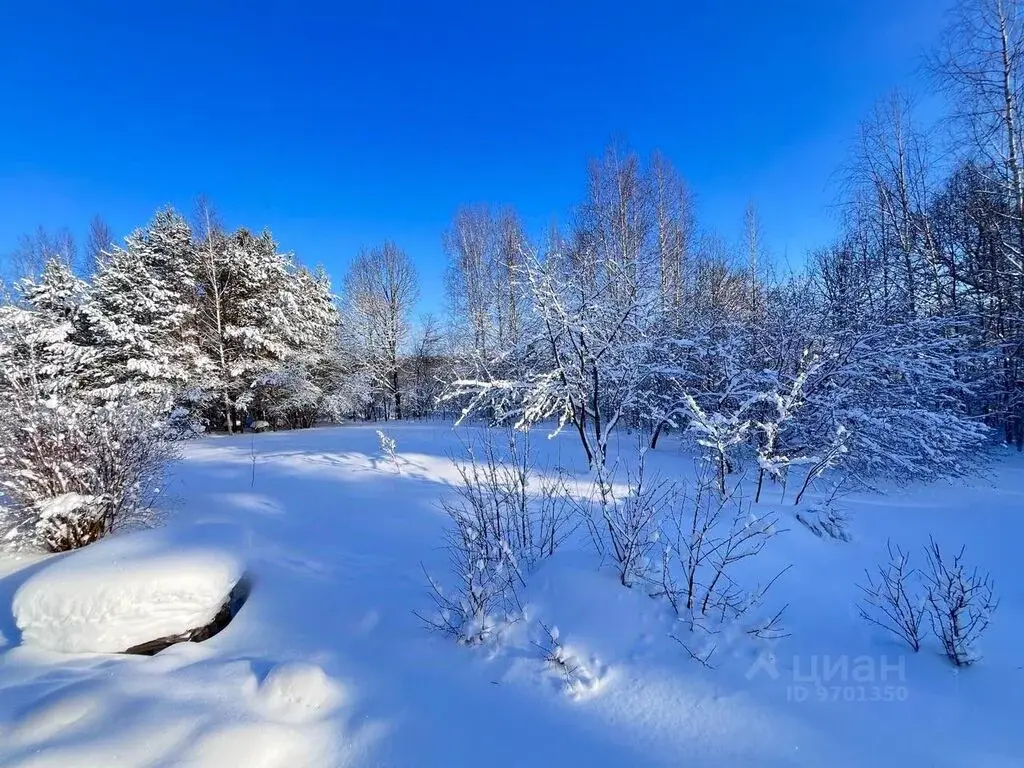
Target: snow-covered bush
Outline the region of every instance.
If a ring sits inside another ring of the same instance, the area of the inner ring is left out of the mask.
[[[963,561],[964,547],[951,559],[944,558],[937,543],[932,539],[926,549],[927,567],[924,576],[927,589],[927,606],[932,630],[939,640],[948,659],[957,667],[970,665],[980,658],[975,645],[989,625],[991,615],[999,604],[994,595],[994,586],[989,573],[980,573],[977,568],[968,569]]]
[[[970,355],[958,353],[956,320],[931,318],[888,326],[876,323],[832,334],[821,354],[825,362],[807,385],[809,402],[800,429],[809,441],[819,434],[817,455],[824,457],[837,450],[843,455],[835,461],[866,476],[886,476],[902,481],[961,476],[988,437],[984,424],[966,413],[964,403],[971,390],[960,381],[960,367],[976,364]]]
[[[385,458],[399,470],[398,460],[396,450],[396,441],[381,430],[377,430],[376,434],[378,438],[381,451]]]
[[[682,399],[685,407],[684,411],[688,417],[689,431],[695,438],[697,444],[708,457],[715,468],[719,493],[726,494],[727,475],[733,471],[733,462],[731,458],[737,447],[743,444],[752,426],[750,419],[744,419],[742,405],[735,413],[705,412],[689,394],[684,394]]]
[[[23,306],[9,302],[0,308],[0,427],[0,534],[8,544],[60,551],[84,546],[125,525],[142,522],[151,512],[165,463],[173,456],[171,429],[163,417],[170,409],[170,401],[158,402],[151,389],[138,390],[123,383],[116,387],[117,395],[100,399],[89,388],[89,369],[95,362],[94,353],[79,343],[74,327],[80,312],[79,293],[66,266],[50,263],[39,283],[28,280],[19,283]]]
[[[320,404],[323,399],[323,394],[313,381],[305,367],[299,364],[281,366],[257,377],[251,386],[252,392],[238,397],[237,404],[250,406],[258,402],[261,407],[249,411],[258,410],[261,420],[276,424],[285,424],[292,428],[308,428],[314,425],[321,412]]]
[[[617,467],[608,468],[598,467],[595,477],[593,489],[588,499],[581,504],[582,515],[598,553],[612,560],[622,585],[629,587],[648,578],[651,567],[651,554],[658,542],[660,514],[666,502],[675,491],[672,484],[656,476],[652,477],[646,471],[645,450],[640,450],[636,471],[624,470],[625,482],[623,486],[616,486]]]
[[[741,584],[740,563],[758,555],[779,532],[777,515],[771,512],[759,514],[734,491],[723,495],[717,492],[718,478],[699,471],[691,492],[676,486],[666,498],[666,508],[662,516],[660,538],[662,553],[659,583],[653,594],[666,597],[678,615],[689,623],[691,628],[707,626],[740,618],[762,602],[767,592],[782,572],[760,587]],[[770,637],[779,636],[780,611],[766,622],[756,623],[748,629],[753,634]]]
[[[865,571],[866,583],[859,586],[865,597],[859,609],[860,616],[866,621],[879,627],[894,635],[912,648],[915,652],[919,650],[923,633],[922,625],[927,603],[917,584],[918,571],[910,565],[910,553],[889,541],[887,545],[889,559],[886,564],[877,567],[877,580],[869,571]]]
[[[491,358],[475,359],[473,374],[452,382],[444,400],[465,402],[461,418],[484,412],[523,428],[557,419],[556,432],[570,425],[578,436],[589,464],[596,469],[606,463],[610,439],[619,425],[624,425],[643,407],[642,398],[650,366],[660,353],[649,333],[657,304],[650,281],[641,280],[635,264],[627,268],[605,249],[580,246],[566,249],[555,243],[544,257],[535,252],[526,256],[518,276],[529,291],[532,321],[519,343]]]
[[[572,531],[572,520],[560,478],[550,479],[538,476],[531,461],[528,441],[508,431],[507,453],[501,454],[491,433],[487,432],[479,451],[467,445],[469,461],[458,465],[460,479],[454,497],[441,504],[452,525],[445,537],[451,571],[458,584],[449,594],[431,575],[427,576],[436,614],[421,617],[428,626],[452,635],[467,645],[487,641],[498,626],[521,611],[518,595],[528,573],[541,560],[553,554]]]
[[[69,395],[52,394],[44,400],[25,390],[8,390],[2,399],[12,408],[0,428],[0,489],[6,501],[0,516],[0,527],[5,540],[15,546],[33,546],[56,552],[84,546],[122,527],[146,523],[153,515],[155,499],[162,487],[162,471],[175,452],[164,425],[149,408],[129,401],[96,406]]]

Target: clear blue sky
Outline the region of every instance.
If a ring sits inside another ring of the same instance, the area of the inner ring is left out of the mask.
[[[82,237],[93,213],[104,216],[120,236],[147,219],[166,202],[188,211],[197,193],[208,194],[229,226],[271,227],[281,244],[308,263],[323,262],[338,279],[359,247],[392,237],[414,257],[421,272],[425,308],[441,307],[441,231],[460,202],[486,201],[514,203],[533,230],[566,211],[583,193],[585,161],[616,136],[643,153],[660,146],[696,190],[702,222],[731,236],[738,232],[744,205],[752,197],[761,209],[771,250],[798,263],[807,249],[826,242],[833,229],[830,179],[871,103],[894,87],[914,85],[921,54],[936,40],[947,0],[699,0],[600,2],[345,3],[87,2],[10,0],[0,7],[0,253],[7,253],[25,230],[66,225]]]

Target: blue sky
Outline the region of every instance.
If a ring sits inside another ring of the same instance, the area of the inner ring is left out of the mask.
[[[825,243],[833,230],[834,175],[866,110],[892,88],[918,85],[920,57],[940,33],[946,0],[782,0],[487,3],[211,3],[11,2],[0,6],[0,201],[0,254],[13,248],[19,235],[38,226],[67,226],[83,238],[91,215],[100,213],[119,235],[144,222],[164,203],[188,210],[198,192],[210,196],[229,226],[271,227],[281,244],[308,263],[324,263],[338,279],[359,247],[392,237],[414,257],[421,273],[424,309],[440,309],[443,267],[440,234],[460,202],[513,203],[535,231],[567,211],[583,194],[585,162],[615,137],[644,153],[660,146],[695,189],[702,224],[736,236],[747,199],[757,201],[773,255],[799,263],[807,249]]]

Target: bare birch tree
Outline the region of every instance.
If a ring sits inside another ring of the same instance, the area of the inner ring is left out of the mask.
[[[209,200],[204,195],[197,198],[194,216],[193,235],[197,242],[196,254],[199,265],[198,273],[200,285],[197,294],[199,309],[197,316],[201,336],[216,368],[224,414],[224,423],[228,433],[234,432],[234,420],[232,416],[232,400],[229,390],[231,375],[228,359],[226,327],[227,323],[226,300],[231,290],[232,272],[227,263],[227,252],[219,219]]]
[[[498,326],[498,348],[506,349],[520,342],[523,334],[528,301],[524,275],[524,267],[529,248],[519,215],[512,207],[506,207],[499,213],[496,223],[497,244],[494,271]]]
[[[39,276],[47,262],[55,259],[71,267],[76,266],[77,248],[71,232],[65,227],[52,232],[40,225],[34,232],[21,236],[15,249],[8,256],[9,270],[13,279]]]
[[[472,349],[482,359],[494,352],[496,329],[493,310],[496,304],[495,287],[495,254],[497,242],[494,219],[489,208],[484,205],[463,206],[457,211],[450,227],[444,235],[443,242],[449,261],[446,286],[451,311],[459,324],[467,327],[472,336]]]
[[[962,130],[958,133],[971,156],[978,159],[983,177],[992,176],[1006,205],[999,212],[1006,220],[994,228],[1002,235],[997,259],[987,267],[999,314],[995,320],[1002,349],[1004,390],[1001,404],[1007,441],[1024,448],[1024,274],[1024,170],[1021,165],[1024,146],[1020,112],[1024,66],[1024,3],[1020,0],[968,0],[961,4],[932,63],[938,84],[946,89],[956,106],[952,118]]]
[[[655,152],[651,159],[649,174],[654,208],[658,270],[662,308],[671,316],[677,319],[682,315],[686,304],[696,224],[692,194],[684,181],[661,153]]]
[[[418,297],[418,281],[415,267],[405,252],[392,241],[386,241],[381,247],[362,251],[350,267],[345,280],[345,295],[350,321],[356,323],[367,355],[367,363],[374,386],[393,402],[395,419],[402,419],[401,351],[408,339],[410,327],[409,315]]]
[[[90,222],[88,239],[86,245],[84,270],[90,274],[94,272],[102,258],[102,254],[110,249],[114,242],[114,237],[105,220],[100,215],[95,215]]]

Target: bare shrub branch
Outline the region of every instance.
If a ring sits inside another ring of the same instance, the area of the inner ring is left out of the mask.
[[[646,471],[645,450],[640,450],[636,471],[625,470],[625,490],[616,487],[614,480],[617,473],[614,467],[610,472],[602,466],[596,468],[594,488],[588,500],[581,505],[582,515],[599,555],[611,557],[622,585],[632,587],[636,582],[646,580],[650,574],[651,554],[659,538],[659,513],[675,492],[674,485],[657,477],[650,477]]]
[[[790,633],[786,632],[781,625],[782,617],[789,605],[785,603],[776,613],[747,630],[747,634],[753,637],[764,640],[772,641],[781,639],[790,636]],[[789,569],[788,565],[776,578]],[[767,591],[767,586],[761,594]]]
[[[655,596],[666,596],[678,615],[688,618],[693,626],[697,618],[713,616],[718,621],[738,618],[763,599],[766,593],[785,569],[761,588],[752,591],[741,586],[733,574],[739,563],[757,555],[778,532],[778,517],[773,513],[757,514],[735,494],[720,495],[717,491],[717,479],[699,471],[691,496],[679,491],[672,495],[670,510],[663,521],[661,538],[664,544],[659,588],[655,592]]]
[[[926,551],[928,568],[924,576],[927,588],[927,604],[932,630],[939,639],[947,658],[957,667],[972,665],[980,658],[975,645],[989,625],[991,615],[998,606],[990,574],[979,572],[977,568],[970,569],[963,563],[964,547],[951,559],[944,558],[937,543],[931,538]]]
[[[567,651],[565,647],[560,641],[560,633],[557,627],[552,628],[543,622],[539,622],[544,635],[540,642],[534,641],[533,645],[543,653],[545,661],[559,672],[565,684],[567,690],[571,690],[578,682],[581,669],[579,661]]]
[[[457,465],[460,478],[453,498],[441,503],[453,526],[445,535],[451,573],[458,579],[457,587],[449,596],[428,573],[428,584],[437,613],[433,616],[420,616],[427,626],[452,635],[465,644],[477,644],[490,639],[502,619],[507,620],[523,612],[518,595],[525,582],[525,576],[543,559],[552,555],[573,531],[573,523],[562,478],[539,478],[533,465],[528,441],[510,429],[507,433],[507,452],[502,456],[491,432],[487,431],[479,449],[466,445],[469,462]]]
[[[711,660],[717,650],[717,644],[702,649],[698,652],[693,649],[690,645],[674,634],[670,637],[677,642],[687,653],[690,658],[698,662],[709,669],[714,669]],[[691,631],[701,630],[710,634],[715,634],[708,630],[701,625],[695,625],[691,629]]]
[[[919,572],[910,565],[910,553],[887,540],[888,562],[877,567],[877,578],[865,570],[866,583],[857,587],[864,593],[864,601],[859,607],[859,614],[864,620],[881,628],[894,635],[908,645],[916,652],[920,649],[923,619],[926,607],[924,598],[918,594],[913,583]]]

